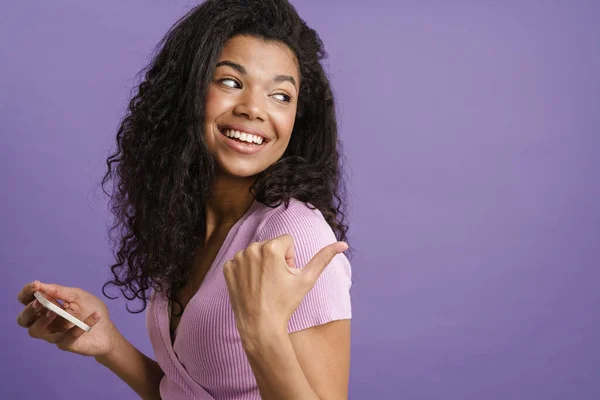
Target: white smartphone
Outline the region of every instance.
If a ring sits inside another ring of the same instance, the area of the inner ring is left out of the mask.
[[[35,297],[39,302],[39,303],[47,309],[50,310],[60,316],[87,332],[91,331],[91,327],[75,317],[70,314],[58,306],[48,300],[43,296],[41,292],[37,291],[33,293]]]

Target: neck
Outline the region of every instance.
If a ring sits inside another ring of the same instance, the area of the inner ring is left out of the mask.
[[[207,238],[217,229],[221,227],[230,227],[236,223],[246,212],[250,207],[254,201],[254,197],[249,190],[252,185],[255,181],[256,177],[243,178],[233,177],[222,174],[217,174],[210,197],[206,204]]]

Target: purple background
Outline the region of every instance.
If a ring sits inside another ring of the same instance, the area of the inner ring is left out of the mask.
[[[322,36],[330,55],[329,69],[339,105],[341,128],[351,181],[351,242],[355,246],[353,300],[354,309],[350,395],[354,399],[600,399],[600,275],[597,263],[600,255],[600,157],[600,89],[599,2],[593,1],[316,1],[295,0],[299,12]],[[96,186],[105,171],[104,162],[138,72],[167,28],[195,2],[166,0],[83,2],[79,0],[24,0],[3,3],[0,19],[1,219],[3,334],[0,368],[0,398],[5,399],[134,399],[135,395],[123,382],[90,359],[62,352],[44,342],[30,339],[14,320],[21,308],[14,298],[24,283],[36,279],[81,287],[99,295],[111,258],[106,231],[106,199]],[[107,301],[113,319],[125,336],[147,354],[152,354],[142,315],[128,315],[121,300]]]

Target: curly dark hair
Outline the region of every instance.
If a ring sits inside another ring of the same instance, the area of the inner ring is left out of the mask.
[[[108,170],[102,181],[102,187],[110,199],[110,208],[116,221],[108,233],[115,244],[115,263],[110,267],[114,278],[102,287],[106,297],[106,286],[116,286],[128,300],[140,299],[144,304],[138,312],[145,310],[151,290],[160,291],[166,288],[169,300],[179,302],[178,295],[190,278],[194,252],[206,233],[206,205],[215,177],[215,162],[204,141],[203,122],[206,96],[218,59],[225,43],[231,37],[242,34],[286,44],[298,58],[301,81],[296,119],[288,147],[281,159],[259,174],[250,190],[257,201],[269,206],[288,205],[292,197],[319,209],[339,240],[346,240],[344,181],[342,174],[341,145],[338,140],[334,99],[330,85],[320,61],[327,56],[318,34],[301,19],[292,5],[285,0],[208,0],[190,11],[173,26],[159,44],[153,60],[142,72],[144,76],[128,106],[128,111],[119,128],[116,138],[117,148],[107,159]]]

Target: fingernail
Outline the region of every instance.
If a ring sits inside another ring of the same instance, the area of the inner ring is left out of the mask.
[[[36,282],[38,281],[33,281],[30,285],[31,288],[35,288],[36,286]]]
[[[92,319],[96,321],[98,321],[100,319],[100,315],[99,313],[95,313],[92,315]]]
[[[34,309],[38,309],[40,306],[40,304],[38,300],[36,300],[38,299],[34,300],[33,305],[32,305]]]

